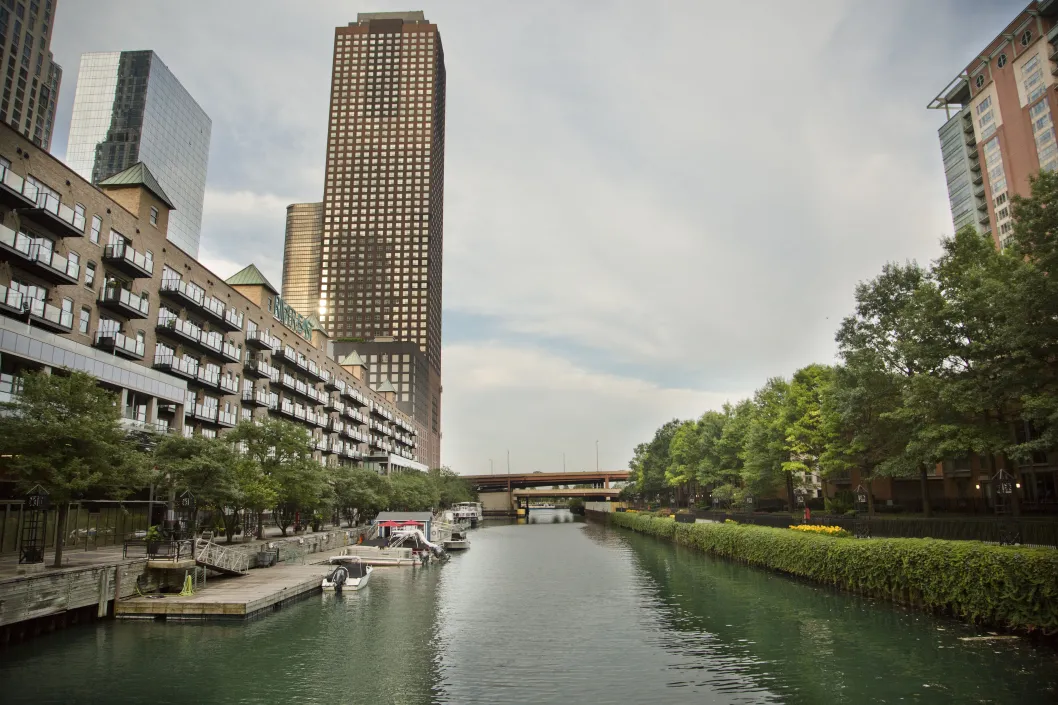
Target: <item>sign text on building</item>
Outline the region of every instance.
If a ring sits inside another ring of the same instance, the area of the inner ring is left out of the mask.
[[[274,317],[297,334],[311,343],[312,337],[312,331],[313,327],[311,321],[306,317],[300,314],[282,300],[279,296],[275,296],[272,300],[272,312]]]

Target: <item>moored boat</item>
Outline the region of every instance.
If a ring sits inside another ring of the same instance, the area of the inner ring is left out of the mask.
[[[445,550],[450,551],[456,551],[469,549],[470,543],[465,531],[454,531],[449,539],[446,539],[443,543]]]
[[[368,583],[373,570],[372,566],[367,564],[357,556],[343,556],[330,559],[332,563],[339,563],[334,569],[322,582],[322,590],[332,590],[339,593],[346,589],[356,591],[365,587]]]

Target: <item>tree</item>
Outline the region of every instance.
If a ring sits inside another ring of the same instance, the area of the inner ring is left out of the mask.
[[[789,383],[780,377],[773,377],[755,393],[753,402],[755,410],[745,438],[743,476],[746,487],[758,495],[775,492],[785,479],[788,498],[792,501],[793,493],[792,474],[783,472],[783,464],[791,460],[786,440],[786,398],[789,392]]]
[[[229,434],[228,439],[245,447],[246,455],[257,463],[270,488],[275,494],[275,519],[284,537],[299,511],[312,511],[322,507],[330,490],[323,467],[313,457],[313,445],[310,434],[304,427],[284,420],[269,418],[258,423],[243,421]],[[260,514],[265,507],[256,507],[259,518],[258,524],[260,532]],[[267,491],[260,496],[268,496]]]
[[[143,487],[145,459],[135,448],[119,425],[120,412],[113,394],[99,387],[94,377],[75,371],[68,374],[29,373],[24,376],[21,393],[11,402],[2,405],[8,414],[0,415],[0,451],[10,457],[9,467],[22,491],[39,485],[47,491],[51,502],[58,506],[58,535],[55,542],[54,567],[62,567],[63,533],[71,502],[90,491],[101,491],[116,499],[135,487]]]
[[[198,509],[208,509],[219,512],[236,490],[232,470],[236,456],[229,443],[222,440],[196,436],[169,435],[164,437],[155,447],[153,452],[154,474],[157,483],[172,495],[190,491],[196,499],[196,508],[191,525],[196,523]]]
[[[820,458],[825,452],[831,439],[830,430],[824,422],[822,410],[822,399],[833,380],[833,368],[813,363],[795,372],[791,380],[784,402],[785,448],[789,459],[782,463],[782,468],[787,477],[787,488],[792,487],[794,476],[802,474],[808,476],[820,474]]]
[[[665,474],[670,462],[669,455],[672,438],[681,422],[673,419],[657,430],[654,437],[650,442],[637,445],[630,466],[638,493],[657,498],[666,490]]]
[[[477,494],[469,483],[448,467],[431,469],[429,475],[439,491],[439,506],[446,509],[457,503],[477,501]]]
[[[403,471],[389,476],[389,481],[391,489],[390,504],[391,509],[399,511],[428,511],[439,505],[440,493],[437,487],[428,474],[416,471]]]
[[[355,519],[371,518],[390,504],[391,489],[388,480],[372,470],[364,468],[355,468],[340,466],[334,470],[334,489],[336,506],[351,528]]]
[[[690,497],[689,486],[695,479],[703,454],[701,434],[695,421],[684,421],[677,427],[671,439],[668,453],[669,463],[665,471],[665,481],[667,486],[675,488],[677,492],[677,504],[681,504],[680,495],[685,495],[686,503],[690,505]]]

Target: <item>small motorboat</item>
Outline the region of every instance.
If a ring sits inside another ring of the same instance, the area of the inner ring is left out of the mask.
[[[350,556],[345,560],[341,561],[328,576],[322,580],[322,590],[340,592],[346,589],[356,591],[361,589],[367,585],[373,570],[372,566],[366,564],[356,556]]]
[[[465,531],[454,531],[451,536],[451,538],[444,541],[443,544],[446,551],[456,551],[469,549],[470,543]]]

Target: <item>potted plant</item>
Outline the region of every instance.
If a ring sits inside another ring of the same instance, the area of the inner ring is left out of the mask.
[[[157,554],[160,543],[163,539],[163,538],[159,525],[153,525],[148,528],[145,537],[147,555],[152,556]]]

